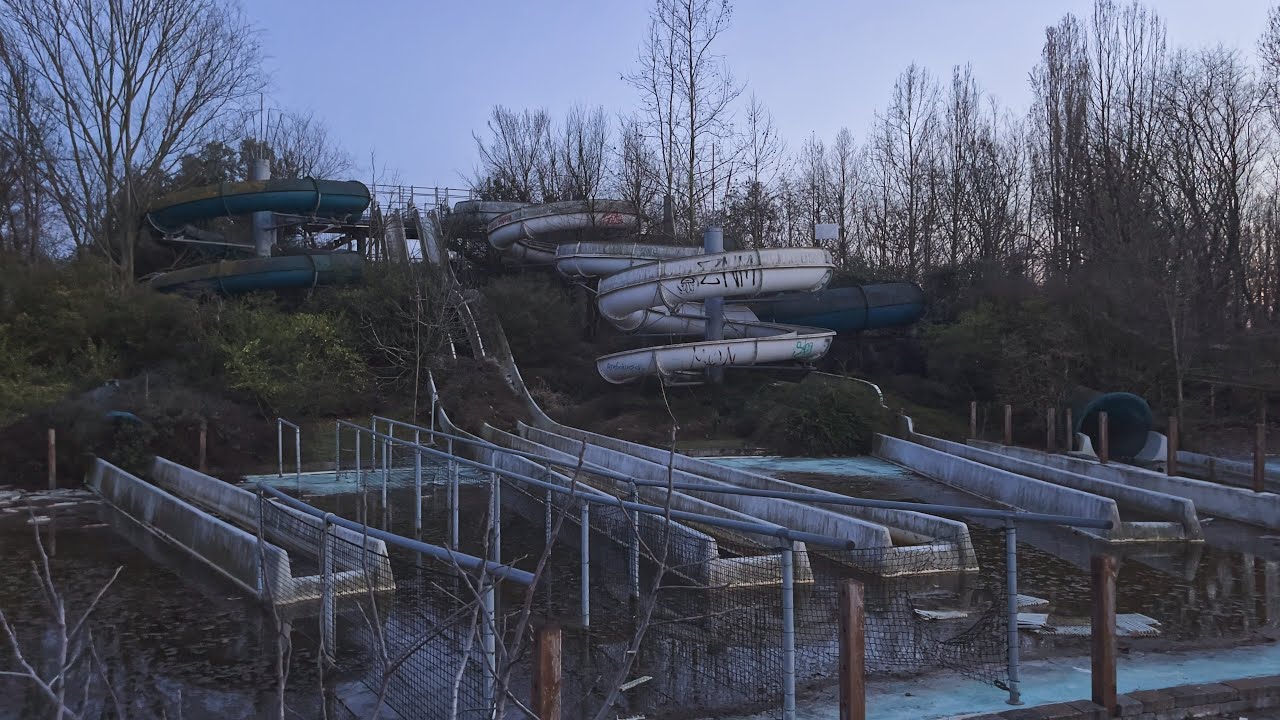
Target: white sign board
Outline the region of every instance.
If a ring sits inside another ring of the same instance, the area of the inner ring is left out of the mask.
[[[815,225],[814,236],[817,241],[829,240],[837,240],[839,236],[839,228],[838,224],[832,223],[820,223]]]

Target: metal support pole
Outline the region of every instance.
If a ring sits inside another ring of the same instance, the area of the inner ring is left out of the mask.
[[[978,411],[978,405],[977,401],[971,401],[969,407],[969,439],[977,439]]]
[[[1075,436],[1075,432],[1073,420],[1073,409],[1068,406],[1065,410],[1065,436],[1064,451],[1068,453],[1074,451]]]
[[[501,545],[502,535],[501,512],[501,480],[496,472],[491,472],[491,498],[491,560],[496,563],[501,563]]]
[[[1056,450],[1056,413],[1054,408],[1050,407],[1046,413],[1046,452],[1053,454]]]
[[[491,714],[495,704],[496,652],[496,609],[495,594],[493,580],[486,575],[482,577],[482,599],[484,614],[482,621],[481,633],[482,649],[484,656],[482,672],[482,689],[484,705],[487,714]]]
[[[272,222],[272,213],[265,211],[252,213],[252,234],[254,242],[255,254],[259,257],[270,257],[274,232],[271,228]],[[250,168],[251,180],[258,181],[266,181],[271,178],[270,162],[266,159],[261,158],[253,160]]]
[[[321,560],[322,578],[321,601],[321,646],[325,660],[332,665],[336,660],[336,599],[334,583],[334,553],[336,546],[331,513],[324,516],[324,533],[321,539]]]
[[[360,496],[360,513],[359,520],[362,525],[367,525],[367,501],[363,479],[364,472],[362,464],[361,453],[362,441],[357,430],[355,440],[355,467],[357,491]]]
[[[420,447],[420,436],[419,431],[415,430],[414,436],[415,452],[415,477],[414,481],[415,491],[415,499],[414,522],[415,533],[420,534],[422,527],[422,504],[423,500],[422,489],[422,455]]]
[[[334,469],[336,483],[340,480],[341,452],[341,426],[335,423],[335,462]]]
[[[382,444],[382,468],[381,501],[384,518],[384,529],[387,524],[385,519],[389,512],[388,495],[389,474],[390,466],[390,453],[392,446],[389,440],[384,440]]]
[[[840,598],[840,668],[840,701],[839,720],[866,720],[865,647],[864,589],[861,583],[853,580],[845,580],[841,587]]]
[[[1177,416],[1170,416],[1168,420],[1167,452],[1166,459],[1166,475],[1170,476],[1174,476],[1178,475],[1177,453],[1178,453],[1178,435],[1179,429]]]
[[[1018,592],[1016,536],[1016,527],[1012,521],[1006,519],[1005,528],[1006,572],[1007,619],[1008,667],[1008,688],[1009,696],[1007,703],[1011,705],[1022,705],[1019,686],[1020,678],[1020,653],[1017,618],[1018,612],[1017,596]]]
[[[581,596],[582,624],[584,628],[590,627],[590,537],[589,514],[590,504],[584,500],[581,509],[580,547],[581,567],[580,571],[581,579]]]
[[[1256,425],[1256,430],[1253,460],[1252,487],[1253,491],[1260,493],[1265,490],[1266,434],[1266,422],[1261,422]]]
[[[449,439],[448,444],[450,480],[450,515],[451,537],[451,549],[457,549],[459,545],[459,507],[460,501],[458,464],[454,460],[452,439]]]
[[[1098,456],[1100,463],[1105,464],[1109,462],[1109,419],[1107,411],[1100,411],[1098,414],[1099,441]]]
[[[56,452],[56,430],[50,427],[47,431],[47,451],[48,481],[49,489],[53,490],[57,488]]]
[[[1004,404],[1004,415],[1003,438],[1004,445],[1009,446],[1013,445],[1012,412],[1012,406],[1009,404]]]
[[[782,578],[782,624],[783,658],[782,678],[783,694],[783,720],[796,720],[796,672],[794,598],[794,554],[792,545],[786,545],[781,552]]]
[[[202,418],[200,422],[199,437],[198,462],[198,470],[202,473],[207,472],[207,428],[208,430],[207,420]]]
[[[545,503],[544,542],[549,545],[551,543],[553,507],[552,503],[553,499],[552,491],[548,489],[546,492]]]
[[[630,595],[632,599],[638,602],[640,595],[640,576],[639,569],[640,563],[639,520],[639,511],[631,511],[630,516],[632,527],[629,550],[629,573]],[[639,497],[634,483],[631,483],[630,502],[639,503]]]
[[[256,537],[257,595],[260,601],[266,599],[265,588],[265,556],[264,537],[265,533],[264,518],[265,511],[264,504],[265,500],[261,486],[257,486],[257,530]]]
[[[302,494],[301,467],[301,451],[300,428],[294,428],[295,440],[295,460],[296,470],[297,490],[300,498]]]
[[[724,297],[715,297],[704,300],[704,307],[706,320],[704,337],[707,341],[723,340],[724,336]],[[715,254],[724,252],[723,230],[718,227],[706,227],[703,238],[704,254]],[[709,382],[718,384],[723,382],[724,372],[724,367],[711,367],[706,369]]]
[[[278,478],[283,476],[283,422],[278,417],[277,422],[277,439],[278,461]]]

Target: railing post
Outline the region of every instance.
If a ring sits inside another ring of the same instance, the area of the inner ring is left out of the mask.
[[[1074,450],[1074,444],[1075,436],[1073,420],[1073,409],[1068,406],[1065,410],[1065,436],[1064,451],[1069,453]]]
[[[584,628],[590,627],[590,536],[589,515],[590,505],[586,500],[582,500],[581,515],[580,542],[580,550],[581,600],[582,624]]]
[[[387,529],[389,513],[388,490],[389,478],[391,445],[389,440],[384,439],[381,444],[382,446],[382,470],[381,499],[384,521],[384,529]]]
[[[840,598],[839,635],[840,667],[840,720],[866,720],[865,651],[864,596],[862,584],[854,580],[847,580],[841,585]]]
[[[562,685],[561,662],[562,635],[559,627],[549,625],[538,627],[535,632],[533,653],[534,665],[532,684],[532,711],[539,720],[561,720],[561,689]]]
[[[1006,519],[1004,528],[1005,534],[1007,619],[1007,644],[1008,688],[1009,696],[1007,703],[1011,705],[1021,705],[1020,688],[1020,653],[1017,618],[1018,612],[1017,596],[1018,592],[1016,539],[1016,526],[1012,520]]]
[[[631,511],[630,518],[632,526],[629,547],[629,573],[630,595],[633,600],[637,602],[633,609],[638,609],[638,601],[640,596],[640,577],[639,568],[640,553],[639,530],[640,515],[639,511]],[[639,503],[638,491],[633,481],[630,490],[630,502]]]
[[[1054,408],[1050,407],[1046,413],[1046,451],[1049,453],[1054,453],[1056,449],[1056,413]]]
[[[482,649],[484,656],[482,672],[482,689],[485,712],[491,714],[495,705],[496,651],[496,608],[494,580],[482,572],[481,583],[482,602],[484,611],[482,619],[481,637]]]
[[[447,450],[449,455],[450,493],[450,504],[451,548],[456,550],[459,546],[459,507],[460,501],[458,465],[454,460],[454,451],[452,437],[448,441]]]
[[[1166,459],[1166,473],[1169,477],[1178,475],[1178,464],[1177,457],[1179,440],[1178,439],[1179,428],[1177,416],[1170,416],[1168,420],[1167,454]]]
[[[1117,565],[1115,557],[1108,555],[1093,556],[1091,563],[1092,579],[1091,660],[1092,701],[1113,713],[1117,705],[1116,658],[1116,587]]]
[[[295,441],[295,456],[296,470],[297,490],[300,498],[302,494],[301,467],[301,451],[300,428],[294,427]]]
[[[551,543],[553,512],[553,496],[552,491],[548,489],[546,492],[545,503],[544,533],[545,539],[545,543],[549,545]]]
[[[341,426],[339,422],[335,421],[335,462],[334,466],[335,478],[335,482],[340,481],[341,453]]]
[[[782,682],[783,692],[783,720],[796,720],[795,631],[794,604],[794,553],[792,544],[788,544],[781,549],[782,585],[782,630],[783,652]]]
[[[969,407],[969,439],[977,439],[978,415],[978,402],[975,400],[970,402]]]
[[[281,419],[277,417],[277,439],[278,461],[278,477],[283,477],[283,424]]]
[[[265,572],[265,553],[264,540],[265,532],[264,519],[265,511],[264,504],[265,500],[260,483],[256,488],[257,498],[257,531],[256,536],[257,594],[259,601],[266,600],[265,589],[266,585]]]
[[[491,560],[496,563],[501,563],[501,547],[502,535],[501,512],[501,480],[496,472],[490,472],[491,484]]]
[[[1099,439],[1098,457],[1100,463],[1105,464],[1109,462],[1109,420],[1107,411],[1100,411],[1098,415]]]
[[[324,533],[321,539],[321,562],[322,578],[321,601],[321,646],[325,660],[332,665],[336,660],[336,597],[334,583],[334,553],[336,549],[336,539],[333,528],[332,514],[326,514],[324,518]]]
[[[1257,423],[1256,428],[1253,458],[1253,467],[1252,488],[1254,492],[1262,493],[1265,489],[1266,435],[1266,421]]]
[[[420,441],[420,432],[416,429],[414,434],[415,456],[414,482],[415,490],[415,500],[414,523],[415,532],[420,534],[422,527],[422,459]]]
[[[57,489],[56,450],[56,430],[50,427],[47,431],[47,454],[48,480],[49,490]]]
[[[207,473],[207,431],[208,427],[207,420],[202,418],[200,422],[199,433],[198,462],[198,470],[202,473]]]
[[[1010,447],[1013,443],[1012,414],[1012,404],[1004,404],[1003,429],[1003,444]]]
[[[364,490],[364,472],[362,464],[361,452],[362,442],[360,429],[355,428],[355,468],[357,491],[360,496],[360,515],[359,520],[362,525],[367,525],[367,501],[366,494]]]

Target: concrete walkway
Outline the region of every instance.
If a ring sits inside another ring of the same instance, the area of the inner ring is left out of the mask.
[[[1137,653],[1122,655],[1118,661],[1118,690],[1121,694],[1141,690],[1151,690],[1192,683],[1208,683],[1274,674],[1280,666],[1280,643],[1242,648],[1181,653]],[[1012,709],[1005,701],[1008,693],[992,686],[951,674],[938,674],[907,679],[872,680],[868,686],[867,716],[876,720],[932,720],[963,717]],[[1090,699],[1089,657],[1026,661],[1021,668],[1024,706]],[[839,716],[837,689],[832,688],[812,695],[802,695],[798,702],[797,720],[833,720]],[[779,710],[750,716],[749,720],[762,720],[778,717]]]

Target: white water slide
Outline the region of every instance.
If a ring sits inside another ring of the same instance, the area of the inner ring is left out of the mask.
[[[704,254],[700,248],[626,242],[574,242],[571,237],[585,230],[626,230],[636,227],[636,215],[628,204],[615,201],[580,201],[526,207],[497,217],[487,227],[490,244],[523,262],[553,264],[566,276],[599,278],[597,303],[602,315],[622,331],[661,335],[705,335],[705,300],[713,298],[743,299],[787,291],[818,291],[830,280],[834,267],[828,251],[811,248],[751,250]],[[748,307],[731,305],[725,307],[724,339],[695,341],[612,353],[596,359],[599,373],[611,383],[625,383],[656,374],[669,381],[694,380],[704,368],[784,362],[809,362],[825,355],[836,332],[828,329],[760,322]]]

